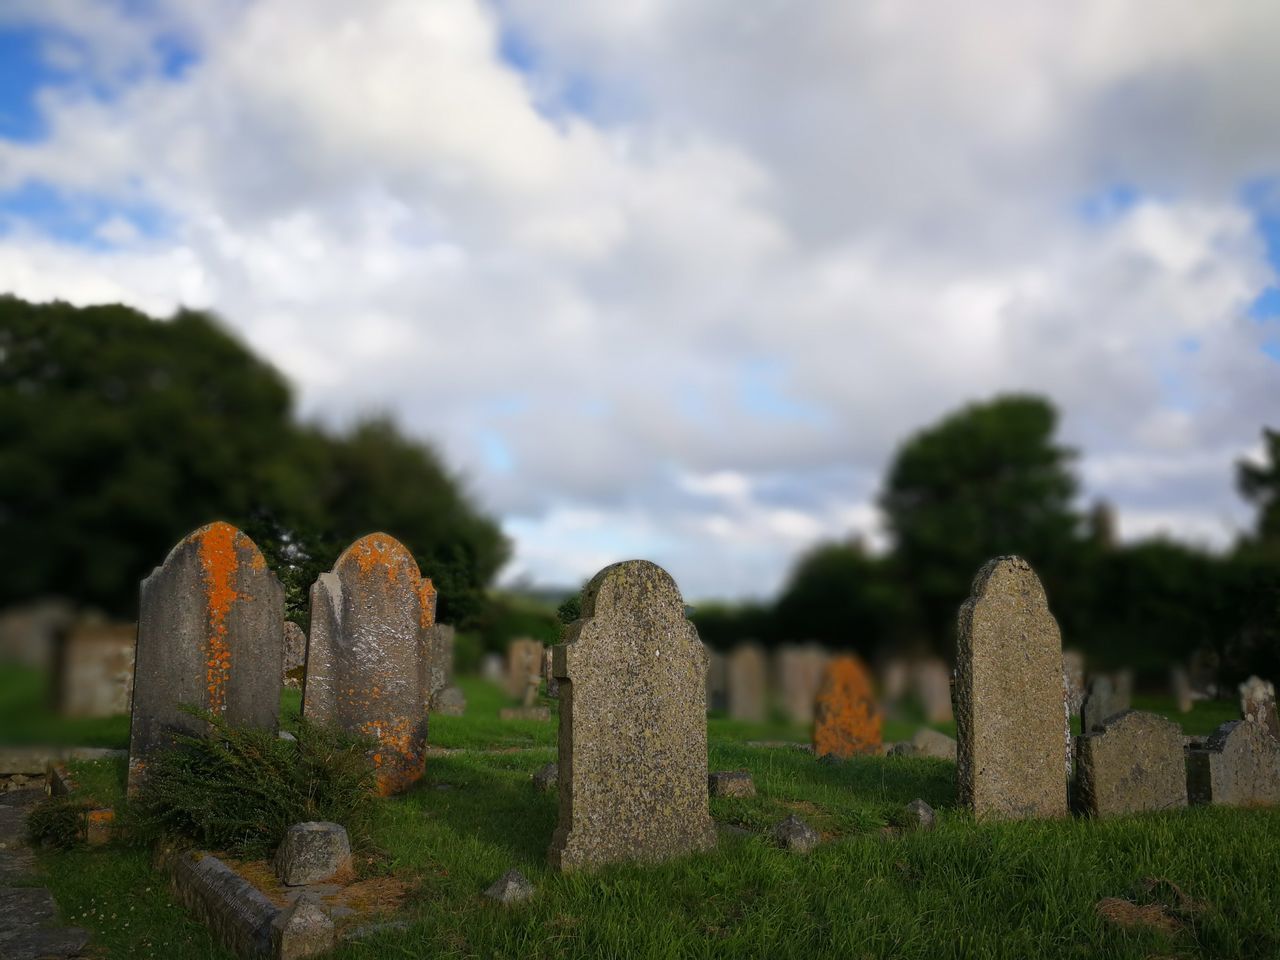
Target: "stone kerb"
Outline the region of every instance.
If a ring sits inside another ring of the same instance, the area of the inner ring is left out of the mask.
[[[959,800],[979,818],[1009,819],[1065,816],[1067,812],[1066,747],[1062,650],[1058,626],[1049,610],[1043,587],[1029,564],[1017,557],[1003,557],[991,561],[979,572],[958,617],[956,678],[953,690],[957,731],[957,775]]]
[[[1076,740],[1078,792],[1081,807],[1090,814],[1103,817],[1129,813],[1185,807],[1187,803],[1187,784],[1181,726],[1153,713],[1130,710],[1113,716],[1093,732],[1081,736]]]
[[[569,627],[565,643],[554,647],[553,670],[560,684],[559,773],[559,820],[548,854],[552,866],[567,871],[622,861],[656,861],[715,846],[716,834],[709,814],[705,688],[707,656],[692,624],[685,618],[683,602],[675,583],[663,569],[647,561],[630,561],[605,568],[584,589],[581,618]]]
[[[129,757],[129,791],[134,792],[143,780],[148,754],[171,742],[173,731],[204,734],[204,724],[183,710],[184,706],[196,707],[235,725],[277,729],[283,669],[283,589],[258,548],[245,534],[221,520],[198,529],[177,544],[160,567],[142,582],[132,698]]]
[[[309,638],[302,715],[316,723],[331,724],[376,743],[370,753],[376,768],[379,793],[385,795],[401,791],[423,776],[431,675],[424,662],[431,647],[430,631],[435,622],[436,594],[431,581],[421,575],[416,561],[403,545],[386,534],[374,533],[357,540],[341,555],[331,572],[320,575],[311,590],[311,634]]]

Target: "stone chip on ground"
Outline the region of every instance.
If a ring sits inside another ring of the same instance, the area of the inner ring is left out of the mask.
[[[510,869],[484,891],[484,896],[497,902],[507,905],[524,901],[530,898],[534,892],[534,888],[524,875],[515,869]]]
[[[336,943],[335,925],[333,921],[316,899],[310,896],[301,896],[289,908],[282,910],[272,923],[272,944],[277,960],[303,960],[330,951]]]
[[[743,797],[754,797],[756,792],[753,780],[749,770],[736,770],[734,771],[719,771],[710,773],[708,777],[709,792],[711,796]]]
[[[351,865],[351,850],[347,831],[340,825],[332,822],[313,821],[291,825],[277,851],[274,863],[277,875],[286,886],[298,886],[324,882]]]
[[[817,846],[820,839],[817,831],[796,815],[791,815],[776,825],[770,833],[775,843],[787,851],[799,854],[807,854]]]
[[[936,814],[930,805],[922,799],[916,797],[905,806],[906,825],[909,829],[932,830],[936,823]]]
[[[558,764],[553,762],[546,764],[533,773],[531,778],[534,788],[540,792],[551,792],[557,789],[558,783]]]

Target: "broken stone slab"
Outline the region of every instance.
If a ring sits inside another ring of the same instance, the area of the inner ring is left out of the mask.
[[[534,772],[531,779],[534,787],[539,792],[548,793],[557,789],[558,781],[558,764],[553,762],[545,765]]]
[[[1092,815],[1102,817],[1187,806],[1187,785],[1182,732],[1177,723],[1151,713],[1130,710],[1111,717],[1104,723],[1076,739],[1077,794],[1082,808]]]
[[[301,896],[288,908],[281,911],[272,922],[271,929],[272,949],[277,960],[305,960],[333,949],[336,943],[336,934],[334,921],[313,896]]]
[[[787,851],[798,854],[808,854],[818,845],[820,838],[817,831],[796,815],[791,815],[772,828],[771,836],[775,844]]]
[[[956,740],[932,728],[922,728],[913,736],[912,741],[895,744],[890,752],[892,755],[924,757],[954,762],[956,758]]]
[[[745,769],[734,771],[719,771],[710,773],[708,777],[709,792],[711,796],[740,797],[754,797],[756,792],[751,773]]]
[[[921,798],[915,798],[905,806],[906,824],[907,828],[927,831],[933,829],[936,823],[936,815],[931,806]]]
[[[255,887],[214,856],[197,852],[188,852],[170,860],[171,888],[176,899],[210,929],[216,938],[225,948],[242,957],[266,957],[271,955],[274,920],[281,911]]]
[[[499,713],[500,720],[525,720],[542,722],[549,721],[550,717],[549,708],[544,706],[524,706],[518,707],[502,708]]]
[[[1230,806],[1260,806],[1280,804],[1280,743],[1260,724],[1244,720],[1224,723],[1198,748],[1186,750],[1188,799],[1195,804],[1207,803]]]
[[[465,713],[467,704],[465,696],[461,690],[455,686],[446,687],[436,694],[432,701],[432,712],[440,715],[447,716],[462,717]]]
[[[517,869],[510,869],[484,891],[484,896],[501,904],[508,905],[528,900],[534,893],[534,886]]]
[[[274,865],[277,876],[287,887],[323,883],[351,864],[351,852],[349,839],[346,829],[336,822],[312,821],[295,824],[289,828],[276,853]]]

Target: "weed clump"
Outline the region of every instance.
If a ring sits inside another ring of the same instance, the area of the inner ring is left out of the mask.
[[[26,825],[28,842],[34,846],[70,849],[84,844],[86,838],[88,814],[93,805],[82,798],[63,796],[46,798],[36,805],[28,814]]]
[[[293,740],[281,738],[273,731],[236,727],[209,713],[191,711],[208,723],[208,736],[178,734],[174,746],[148,759],[146,779],[130,808],[133,832],[146,840],[162,835],[185,837],[207,847],[247,854],[264,854],[276,846],[293,823],[325,819],[343,824],[357,845],[365,838],[374,795],[374,769],[368,758],[368,744],[346,734],[299,719]]]

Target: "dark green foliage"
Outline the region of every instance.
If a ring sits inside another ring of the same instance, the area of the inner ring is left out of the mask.
[[[0,606],[50,592],[130,618],[136,611],[137,585],[179,539],[203,523],[222,518],[246,530],[285,584],[287,615],[305,624],[307,592],[316,575],[330,567],[350,541],[378,529],[402,540],[440,590],[440,620],[462,624],[482,608],[484,588],[505,559],[507,545],[495,523],[478,513],[431,448],[405,437],[386,418],[367,421],[340,437],[295,423],[289,387],[282,376],[204,314],[185,311],[159,322],[122,305],[79,309],[63,303],[40,305],[0,296],[0,561],[9,572],[0,583]]]
[[[699,603],[690,618],[696,627],[703,642],[718,650],[727,650],[748,639],[769,645],[777,639],[794,639],[795,634],[782,633],[775,627],[776,621],[773,607],[764,604],[748,603],[733,605],[713,603]]]
[[[581,593],[579,592],[566,598],[557,608],[557,620],[564,625],[568,625],[581,617]]]
[[[776,606],[776,618],[795,639],[816,640],[836,649],[853,649],[867,655],[874,654],[876,646],[894,637],[900,626],[904,610],[901,587],[894,581],[891,560],[871,557],[859,542],[820,545],[803,556],[793,569]]]
[[[274,732],[232,727],[219,718],[198,713],[210,726],[209,737],[179,736],[174,747],[148,760],[146,783],[129,807],[133,828],[142,837],[165,834],[182,836],[207,847],[251,853],[267,853],[278,844],[289,826],[302,821],[325,820],[344,824],[356,843],[362,838],[374,797],[374,773],[364,744],[342,733],[298,719],[294,741],[279,738]]]
[[[34,846],[49,846],[61,849],[69,849],[85,843],[87,816],[93,805],[85,799],[73,796],[48,797],[35,806],[28,815],[26,826],[28,841]]]
[[[1237,465],[1237,482],[1241,494],[1259,509],[1257,536],[1259,541],[1280,548],[1280,430],[1263,429],[1264,452],[1263,463],[1242,462]]]

